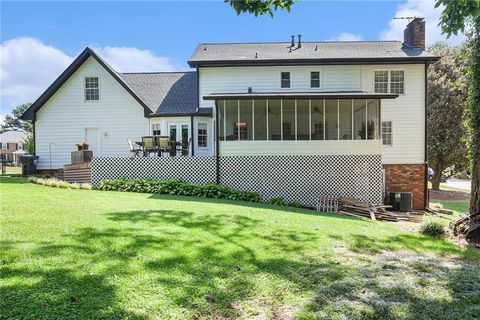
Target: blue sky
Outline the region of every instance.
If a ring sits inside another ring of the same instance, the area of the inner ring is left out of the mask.
[[[396,16],[415,15],[425,17],[427,22],[427,43],[445,39],[436,26],[440,10],[433,10],[433,0],[371,1],[300,1],[295,4],[290,13],[277,12],[273,19],[268,16],[256,17],[246,14],[237,16],[231,7],[221,0],[205,1],[97,2],[86,1],[82,2],[1,2],[1,75],[2,79],[1,112],[2,117],[10,111],[11,107],[26,102],[33,102],[85,46],[91,46],[115,68],[120,71],[163,71],[188,69],[186,62],[197,44],[203,42],[238,42],[289,41],[290,35],[302,34],[304,41],[339,40],[401,40],[405,22],[391,19]],[[457,43],[460,39],[451,39],[450,42]]]

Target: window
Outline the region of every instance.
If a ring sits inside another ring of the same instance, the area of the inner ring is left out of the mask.
[[[266,115],[267,111],[266,104],[266,100],[254,100],[254,121],[255,119],[254,128],[254,140],[266,140],[267,138],[267,119]]]
[[[1,144],[1,148],[4,149],[8,149],[8,147],[7,143],[2,142]]]
[[[88,101],[95,101],[99,100],[99,78],[97,77],[86,77],[85,80],[85,100]]]
[[[295,140],[295,134],[296,130],[295,125],[296,120],[295,117],[295,100],[282,100],[282,122],[283,136],[283,140]]]
[[[161,135],[160,123],[154,123],[156,124],[152,124],[152,135],[157,136]]]
[[[395,70],[397,71],[390,71],[390,92],[393,93],[400,94],[404,94],[404,71],[400,70]]]
[[[232,100],[218,101],[220,130],[219,137],[221,141],[282,140],[286,141],[319,140],[379,140],[383,137],[380,122],[380,100],[376,99],[267,99],[268,100],[261,99],[257,100]],[[201,135],[207,135],[199,125],[197,135],[200,147],[203,143]]]
[[[387,93],[404,94],[404,70],[393,70],[389,71],[386,70],[374,71],[374,93]]]
[[[208,146],[208,125],[205,123],[198,123],[197,134],[198,147],[201,148],[207,148]]]
[[[391,146],[393,145],[392,132],[392,122],[390,121],[382,121],[382,144],[387,146]]]
[[[311,88],[320,88],[320,72],[316,71],[315,72],[311,72]]]
[[[290,72],[281,72],[281,88],[290,88]]]
[[[252,140],[253,136],[252,123],[253,123],[252,116],[252,110],[253,100],[240,100],[239,121],[237,124],[238,129],[240,133],[240,140]]]
[[[19,150],[23,150],[23,143],[17,143],[17,145],[16,149]]]
[[[388,93],[388,71],[375,71],[374,78],[374,92],[377,93]]]

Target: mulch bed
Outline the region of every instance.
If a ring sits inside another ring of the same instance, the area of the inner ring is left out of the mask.
[[[429,194],[430,200],[454,201],[469,201],[470,199],[470,194],[467,192],[460,191],[446,190],[429,190]]]

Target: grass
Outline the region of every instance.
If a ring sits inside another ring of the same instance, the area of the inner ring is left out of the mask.
[[[1,178],[1,199],[0,318],[5,319],[226,319],[460,319],[475,319],[480,313],[480,253],[472,249],[460,248],[447,239],[434,239],[403,230],[394,224],[270,205],[179,197],[83,190],[61,189],[31,184],[20,178]]]
[[[22,168],[20,166],[16,167],[11,166],[7,166],[5,167],[6,171],[6,175],[21,175],[22,173]]]

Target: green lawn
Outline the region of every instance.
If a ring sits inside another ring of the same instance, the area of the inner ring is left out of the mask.
[[[27,183],[22,178],[2,178],[1,183],[1,265],[0,319],[7,319],[237,319],[476,319],[480,313],[480,252],[461,248],[447,240],[430,239],[391,223],[377,222],[331,214],[318,214],[312,211],[246,203],[128,193],[59,189]]]
[[[6,171],[6,175],[21,175],[22,173],[22,168],[20,167],[7,166],[5,167]]]

